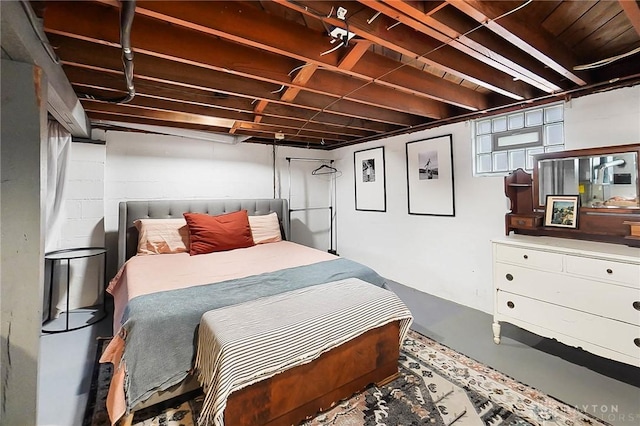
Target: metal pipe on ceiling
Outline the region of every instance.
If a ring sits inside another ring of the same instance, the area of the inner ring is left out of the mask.
[[[133,21],[135,15],[136,1],[134,0],[122,1],[120,20],[120,36],[122,51],[122,56],[125,78],[128,94],[117,102],[120,103],[125,103],[131,101],[135,95],[135,89],[133,81],[133,71],[134,67],[133,60],[133,52],[130,39],[131,32]]]
[[[124,70],[125,82],[127,93],[125,96],[118,98],[104,98],[86,94],[78,94],[89,99],[94,99],[111,103],[129,103],[135,96],[135,89],[133,80],[134,74],[134,65],[133,61],[134,55],[130,39],[131,31],[136,9],[136,0],[121,0],[120,19],[120,41],[122,52],[122,59]]]

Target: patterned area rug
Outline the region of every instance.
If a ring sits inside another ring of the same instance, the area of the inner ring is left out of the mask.
[[[411,330],[402,347],[399,365],[401,374],[397,379],[384,386],[371,386],[348,400],[339,402],[335,407],[302,424],[306,426],[340,425],[349,426],[398,425],[469,426],[534,425],[595,426],[608,424],[510,378],[499,372],[417,333]],[[195,426],[202,406],[203,397],[202,392],[197,391],[138,412],[134,416],[134,426]],[[111,374],[111,365],[96,363],[93,380],[83,426],[109,426],[105,405],[105,401]]]

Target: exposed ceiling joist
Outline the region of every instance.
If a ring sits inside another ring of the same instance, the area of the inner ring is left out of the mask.
[[[618,0],[619,3],[629,20],[633,26],[637,34],[640,35],[640,5],[638,1],[632,0]]]
[[[475,0],[446,0],[452,5],[485,26],[517,47],[535,58],[564,77],[579,85],[583,86],[587,84],[586,77],[572,71],[572,67],[577,61],[572,52],[543,30],[539,28],[532,28],[526,21],[511,13],[517,9],[507,10],[498,2],[486,2]],[[521,7],[526,8],[530,1],[522,3]]]
[[[637,2],[597,0],[569,1],[524,1],[458,0],[436,1],[386,0],[333,1],[329,0],[191,1],[137,1],[131,36],[134,54],[136,97],[128,104],[99,101],[127,94],[123,72],[119,31],[120,1],[96,0],[80,2],[39,1],[37,10],[65,74],[93,123],[119,122],[118,126],[154,126],[223,133],[224,138],[247,138],[249,142],[329,149],[479,117],[486,112],[508,111],[640,82],[640,63],[626,54],[640,48]],[[580,65],[611,56],[617,58],[588,72],[576,70]],[[336,16],[339,6],[347,10],[343,17]]]

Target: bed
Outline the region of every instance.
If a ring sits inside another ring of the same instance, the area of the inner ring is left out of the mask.
[[[283,295],[293,294],[306,288],[343,280],[358,280],[377,287],[384,287],[384,279],[365,266],[337,256],[289,242],[288,203],[284,199],[162,200],[121,202],[119,208],[118,255],[119,271],[107,289],[114,299],[114,336],[100,362],[111,362],[115,366],[107,403],[112,424],[121,419],[124,425],[130,422],[136,410],[170,398],[198,387],[194,369],[199,321],[207,312]],[[296,423],[365,387],[368,383],[385,381],[396,373],[400,343],[411,322],[411,314],[402,303],[392,311],[382,313],[364,330],[353,338],[328,348],[304,364],[251,384],[230,395],[224,415],[224,424],[249,424],[264,415],[265,404],[269,406],[269,424],[287,424]],[[204,223],[207,233],[212,219],[219,220],[243,215],[248,216],[253,237],[250,244],[210,252],[192,253],[200,242],[209,243],[197,227]],[[189,231],[186,250],[163,237],[160,253],[145,253],[142,243],[152,226],[167,220],[172,223],[185,216]],[[285,390],[302,374],[312,372],[319,378],[318,392],[312,394]],[[335,378],[336,365],[352,364],[354,359],[368,368],[353,369],[352,376]],[[258,395],[270,395],[269,401],[259,405],[263,414],[248,411],[245,403]],[[274,393],[288,396],[285,402],[281,396],[273,398]]]

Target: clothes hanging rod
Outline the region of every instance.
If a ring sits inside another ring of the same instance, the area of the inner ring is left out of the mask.
[[[332,210],[332,207],[330,206],[326,207],[314,207],[306,208],[290,209],[290,212],[302,211],[315,210]]]
[[[289,161],[293,160],[310,161],[324,161],[332,163],[335,161],[331,159],[310,158],[302,158],[290,157],[286,157],[286,160]]]

